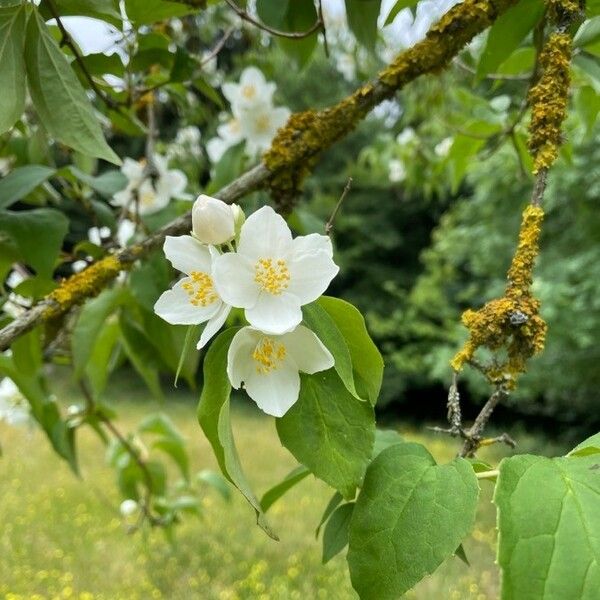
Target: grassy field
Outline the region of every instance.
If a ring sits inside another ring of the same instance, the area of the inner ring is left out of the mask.
[[[332,491],[315,479],[307,479],[270,509],[270,519],[281,540],[275,543],[254,525],[253,512],[235,493],[231,502],[224,501],[216,492],[208,488],[203,499],[203,515],[200,520],[189,517],[177,530],[177,544],[173,548],[159,531],[128,536],[118,510],[119,501],[113,473],[105,464],[103,447],[92,433],[83,430],[79,444],[83,478],[79,481],[53,453],[40,431],[13,428],[0,423],[0,438],[4,453],[0,463],[0,596],[6,600],[54,598],[90,600],[152,598],[219,600],[236,599],[354,599],[343,555],[323,567],[320,562],[321,543],[314,540],[314,530]],[[495,517],[491,501],[491,484],[483,481],[478,524],[464,545],[472,567],[453,557],[432,576],[421,582],[407,597],[423,599],[482,600],[498,597],[498,572],[494,563]],[[234,429],[241,455],[252,484],[260,494],[295,466],[294,460],[278,443],[273,422],[246,405],[234,408]],[[194,469],[216,468],[209,446],[196,424],[194,398],[183,393],[161,405],[146,400],[146,393],[135,379],[122,381],[109,394],[120,413],[119,426],[126,431],[150,411],[161,410],[168,413],[188,439]],[[425,442],[439,461],[449,460],[457,449],[454,443],[443,438],[417,435],[414,431],[402,431],[407,437]],[[79,400],[67,386],[58,393],[63,401]]]

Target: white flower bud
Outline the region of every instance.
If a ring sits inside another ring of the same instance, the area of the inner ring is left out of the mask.
[[[236,239],[238,239],[241,228],[244,223],[246,219],[245,215],[243,211],[240,206],[236,204],[232,204],[231,207],[234,217],[234,226]]]
[[[138,509],[138,504],[135,500],[131,499],[126,499],[121,503],[120,508],[120,512],[123,517],[128,517],[136,513]]]
[[[195,202],[192,209],[192,233],[201,243],[215,245],[219,245],[227,242],[234,238],[235,230],[235,216],[231,206],[218,199],[205,195],[200,195]]]

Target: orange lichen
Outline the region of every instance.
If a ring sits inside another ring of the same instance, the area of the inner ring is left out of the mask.
[[[504,297],[487,302],[482,308],[476,311],[466,310],[462,317],[462,321],[469,331],[469,338],[461,350],[456,354],[451,363],[454,371],[460,371],[464,365],[474,359],[475,352],[480,348],[486,348],[494,352],[505,349],[507,357],[503,362],[496,363],[486,368],[486,375],[490,380],[510,388],[515,385],[517,375],[524,372],[529,358],[543,349],[545,340],[546,324],[539,314],[540,303],[531,293],[534,263],[539,251],[539,240],[544,211],[538,206],[528,206],[524,212],[519,237],[519,243],[507,274],[508,280]]]
[[[311,110],[293,114],[284,127],[280,129],[263,158],[266,166],[272,174],[268,185],[281,211],[289,210],[303,180],[316,164],[319,154],[352,130],[361,119],[379,102],[394,95],[400,88],[420,75],[437,72],[447,66],[455,55],[476,35],[492,24],[498,15],[514,4],[517,0],[465,0],[447,13],[436,26],[432,27],[424,40],[399,55],[387,68],[380,72],[375,83],[365,85],[337,104],[319,111]]]
[[[529,93],[529,101],[532,111],[530,126],[529,148],[534,159],[534,173],[547,168],[556,160],[561,142],[561,126],[566,116],[570,81],[570,61],[572,49],[572,40],[570,35],[566,33],[553,33],[549,37],[540,56],[540,65],[542,72],[540,79],[531,89]]]

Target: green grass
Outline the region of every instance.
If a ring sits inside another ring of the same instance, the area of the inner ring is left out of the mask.
[[[91,431],[81,431],[79,447],[83,478],[78,480],[52,452],[40,431],[11,428],[0,422],[0,437],[4,453],[0,461],[0,596],[6,600],[54,598],[105,599],[142,599],[153,598],[218,600],[235,599],[354,599],[343,555],[322,566],[320,560],[321,544],[314,539],[314,531],[332,490],[313,478],[305,480],[269,510],[270,521],[282,540],[274,543],[255,525],[253,511],[236,493],[228,504],[214,490],[206,489],[201,519],[187,518],[177,530],[175,548],[170,545],[160,531],[128,535],[118,511],[119,499],[113,473],[105,464],[103,446]],[[490,482],[483,482],[477,525],[464,545],[472,567],[454,557],[407,595],[411,598],[487,599],[498,596],[498,572],[494,562],[495,527]],[[239,450],[250,480],[260,494],[296,466],[294,460],[278,443],[273,421],[247,405],[234,407],[234,428]],[[119,426],[124,430],[132,428],[146,413],[160,409],[168,413],[188,439],[193,469],[216,468],[212,453],[197,424],[193,399],[183,392],[161,406],[147,400],[137,380],[130,379],[113,386],[111,398],[119,412]],[[404,431],[407,437],[424,442],[439,461],[449,460],[456,451],[456,441]],[[58,397],[68,403],[79,399],[63,384]],[[506,450],[493,449],[492,459]]]

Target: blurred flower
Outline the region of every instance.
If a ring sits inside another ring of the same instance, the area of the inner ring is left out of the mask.
[[[251,327],[245,327],[236,333],[228,350],[227,365],[227,374],[232,385],[236,390],[243,386],[247,393],[265,413],[277,417],[282,417],[298,399],[300,386],[299,372],[311,374],[329,369],[335,364],[332,355],[313,332],[303,326],[298,326],[295,330],[281,335],[267,335]]]
[[[447,157],[453,144],[453,137],[447,137],[440,142],[434,147],[434,151],[437,156],[441,158]]]
[[[0,420],[3,420],[10,425],[23,425],[31,421],[31,417],[29,404],[16,385],[10,378],[4,378],[0,383]]]
[[[191,156],[196,158],[200,156],[202,152],[200,143],[201,137],[201,133],[198,127],[192,126],[181,128],[177,133],[174,142],[170,144],[167,153],[168,158],[174,158],[185,159]]]
[[[139,509],[139,505],[135,500],[131,499],[125,499],[120,505],[120,512],[123,517],[128,517],[134,515]]]
[[[187,178],[183,172],[177,169],[169,170],[166,157],[155,155],[152,160],[157,172],[153,174],[147,174],[146,160],[136,161],[130,158],[125,158],[121,171],[128,179],[128,183],[125,189],[118,192],[113,196],[112,205],[132,208],[137,207],[137,212],[141,215],[152,214],[166,207],[173,197],[181,197],[187,185]]]
[[[207,322],[196,347],[200,349],[212,338],[225,322],[231,309],[221,298],[213,285],[213,265],[214,257],[217,252],[213,247],[207,247],[191,236],[167,236],[164,245],[164,253],[174,268],[186,274],[186,276],[161,295],[154,306],[155,313],[169,323],[189,325]]]
[[[111,235],[111,229],[105,226],[100,228],[96,227],[93,227],[88,230],[88,237],[89,241],[96,245],[101,246],[104,240],[108,239]]]
[[[214,283],[219,296],[229,305],[245,309],[245,315],[251,326],[268,333],[282,334],[293,330],[302,320],[301,306],[317,299],[326,289],[339,270],[333,261],[332,243],[327,236],[313,234],[292,239],[292,234],[284,219],[270,207],[265,206],[249,216],[241,228],[239,243],[235,253],[226,253],[216,257],[213,271]]]
[[[211,139],[207,144],[206,149],[210,160],[214,163],[218,162],[226,151],[231,147],[236,145],[242,141],[243,137],[240,120],[237,118],[233,118],[225,123],[218,126],[217,129],[218,137]]]
[[[351,82],[355,81],[356,75],[356,63],[355,56],[349,52],[340,52],[335,54],[336,64],[336,68],[342,75],[346,81]]]
[[[77,260],[72,263],[71,264],[71,268],[74,274],[82,271],[83,270],[88,266],[88,262],[85,260]]]
[[[8,298],[2,306],[2,310],[11,317],[16,318],[22,314],[26,309],[30,307],[32,303],[30,299],[22,296],[13,291],[8,293]],[[28,278],[20,272],[16,270],[12,270],[6,280],[6,285],[12,290],[13,290],[24,281]]]
[[[410,144],[418,139],[414,129],[411,127],[407,127],[397,135],[396,140],[397,143],[402,146]]]
[[[197,240],[204,244],[220,245],[232,240],[235,234],[235,219],[233,210],[231,206],[218,199],[205,195],[200,195],[195,202],[192,208],[192,233]]]
[[[406,170],[404,164],[401,160],[396,159],[392,159],[389,163],[389,177],[390,181],[395,183],[403,181],[406,177]]]
[[[248,155],[253,156],[257,155],[268,149],[278,129],[286,123],[291,113],[290,109],[283,107],[278,107],[264,106],[247,113],[241,120],[241,124],[242,134],[246,141],[246,151]]]
[[[260,107],[272,105],[272,98],[276,88],[275,84],[271,82],[267,82],[262,72],[257,67],[247,67],[241,74],[239,83],[226,82],[222,86],[223,95],[229,100],[234,115]]]
[[[125,248],[135,233],[136,229],[136,224],[128,219],[124,219],[117,225],[117,232],[116,236],[119,247]]]

